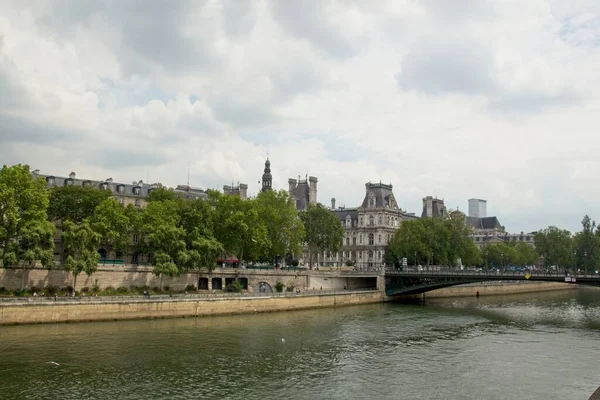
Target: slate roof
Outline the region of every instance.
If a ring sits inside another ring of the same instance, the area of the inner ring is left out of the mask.
[[[333,211],[338,217],[339,217],[341,222],[342,220],[345,224],[345,222],[348,215],[350,216],[352,221],[358,220],[358,212],[357,208],[339,208]]]
[[[112,178],[102,181],[65,177],[50,175],[34,174],[36,177],[45,179],[49,186],[57,187],[70,185],[79,186],[93,186],[99,188],[105,187],[106,189],[110,189],[112,193],[126,196],[147,197],[150,190],[157,187],[157,184],[148,184],[141,181],[130,184],[121,183],[112,181]],[[121,191],[119,193],[119,187],[122,187]],[[139,192],[135,192],[139,189]]]
[[[369,193],[373,192],[375,199],[375,207],[387,207],[391,199],[395,198],[394,197],[391,184],[373,183],[366,183],[366,194],[361,207],[364,208],[369,208]],[[394,208],[391,204],[389,208]],[[394,204],[396,204],[395,201],[394,199]]]
[[[503,227],[502,226],[496,216],[492,217],[466,217],[466,221],[468,225],[474,229],[487,230],[499,229]]]
[[[308,208],[309,200],[309,183],[305,180],[301,180],[294,189],[292,194],[296,202],[296,210],[305,210]]]

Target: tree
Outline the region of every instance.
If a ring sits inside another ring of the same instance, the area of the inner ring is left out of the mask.
[[[307,210],[299,213],[300,218],[304,226],[305,231],[304,242],[307,246],[309,251],[309,267],[312,269],[313,256],[319,253],[328,252],[337,253],[342,245],[344,235],[344,231],[337,216],[321,204],[309,204]]]
[[[587,215],[585,215],[582,220],[582,231],[576,233],[573,238],[574,256],[574,267],[583,269],[586,273],[590,273],[596,270],[597,266],[600,262],[600,237],[596,223]]]
[[[214,191],[209,191],[209,203],[214,206],[213,223],[215,237],[219,242],[223,244],[224,251],[228,254],[235,255],[241,264],[244,259],[256,260],[260,258],[268,247],[267,230],[265,223],[259,216],[258,204],[257,200],[252,199],[244,200],[236,196],[224,195]]]
[[[286,191],[272,191],[261,192],[256,199],[257,205],[258,217],[265,224],[267,235],[267,239],[265,255],[267,260],[278,262],[279,258],[287,253],[298,254],[301,249],[301,243],[304,236],[304,228],[296,210],[294,203]]]
[[[48,207],[48,218],[53,221],[71,221],[78,224],[86,218],[91,217],[100,204],[111,196],[111,190],[104,190],[90,186],[81,186],[70,185],[51,189],[50,194],[50,199]]]
[[[568,230],[563,230],[553,226],[547,228],[540,231],[535,234],[535,246],[538,254],[544,257],[546,268],[554,265],[562,267],[571,265],[573,258],[573,242],[571,234]]]
[[[48,191],[44,180],[33,178],[29,170],[29,166],[19,164],[11,167],[3,166],[0,173],[0,259],[5,267],[22,262],[22,266],[33,267],[38,260],[47,266],[51,264],[54,244],[53,239],[54,232],[53,228],[47,224]]]
[[[164,201],[175,200],[176,198],[175,192],[172,188],[168,188],[161,186],[158,187],[151,190],[147,197],[147,202],[156,202],[156,201],[160,202]]]
[[[95,212],[91,220],[93,229],[100,235],[101,243],[118,252],[124,253],[128,250],[131,239],[130,226],[130,222],[123,206],[114,198],[108,198],[95,208]]]
[[[79,224],[67,220],[63,222],[62,242],[66,257],[63,263],[65,269],[73,274],[73,296],[75,295],[77,279],[78,275],[83,272],[89,276],[97,270],[99,255],[97,250],[100,243],[101,236],[93,230],[88,219],[85,219]]]
[[[162,283],[164,274],[171,277],[180,274],[177,262],[183,265],[188,261],[188,254],[186,254],[185,232],[182,228],[178,226],[180,219],[178,212],[178,203],[173,200],[150,202],[143,215],[143,230],[151,250],[155,252],[152,261],[153,269],[153,273],[160,277],[160,288],[162,291]]]

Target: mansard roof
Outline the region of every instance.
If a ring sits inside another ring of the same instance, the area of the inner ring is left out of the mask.
[[[369,199],[374,196],[375,202],[375,207],[388,207],[393,209],[397,209],[398,207],[393,194],[391,184],[375,183],[370,183],[370,182],[365,185],[366,187],[366,193],[365,197],[361,206],[363,208],[369,208]]]
[[[335,210],[332,211],[340,218],[341,221],[346,221],[347,216],[350,216],[351,220],[353,221],[358,219],[358,212],[357,208],[339,208]]]
[[[502,227],[497,217],[493,216],[494,217],[466,217],[466,221],[468,225],[474,229],[487,230],[498,229],[502,228]]]

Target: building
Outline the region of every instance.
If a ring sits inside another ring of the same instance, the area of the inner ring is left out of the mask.
[[[288,179],[289,189],[289,196],[294,199],[297,210],[305,210],[308,208],[308,204],[317,204],[317,185],[318,181],[317,177],[311,176],[303,180],[301,180],[299,176],[297,180],[292,178]]]
[[[108,178],[104,180],[94,180],[77,178],[75,172],[71,172],[68,177],[40,174],[36,168],[32,173],[35,178],[42,178],[46,180],[48,187],[55,187],[75,185],[76,186],[90,186],[105,190],[110,190],[113,197],[117,199],[119,203],[125,206],[131,204],[138,208],[146,206],[146,198],[153,189],[163,186],[159,184],[149,184],[145,183],[141,180],[130,184],[114,182],[112,178]]]
[[[423,203],[423,208],[421,216],[423,218],[441,218],[446,217],[447,213],[446,208],[444,204],[444,200],[442,199],[435,198],[431,196],[427,196],[422,199]]]
[[[491,217],[466,217],[466,221],[467,225],[473,229],[473,234],[484,235],[497,235],[505,233],[505,229],[500,223],[496,216]]]
[[[483,218],[487,217],[487,201],[485,200],[472,198],[468,200],[468,216],[475,218]]]
[[[366,193],[363,202],[359,207],[350,208],[340,207],[335,209],[335,199],[332,199],[331,209],[338,217],[345,231],[341,250],[335,254],[330,253],[318,254],[313,260],[316,266],[340,266],[350,262],[359,269],[379,268],[384,265],[385,253],[388,243],[403,220],[418,218],[413,214],[408,214],[399,208],[392,190],[392,184],[372,183],[368,182],[365,186]],[[308,253],[305,248],[303,257],[304,264],[309,264]]]
[[[512,234],[506,233],[497,235],[475,234],[472,235],[472,239],[474,244],[479,248],[483,247],[485,245],[491,245],[501,243],[517,243],[521,242],[533,247],[535,246],[535,232],[529,233],[524,233],[522,232],[518,234]]]
[[[200,199],[205,200],[208,196],[205,190],[198,188],[192,187],[188,184],[184,185],[178,185],[174,190],[175,194],[182,197],[186,199]]]
[[[262,185],[261,192],[264,192],[272,190],[272,176],[270,166],[271,165],[268,156],[265,163],[265,165],[264,172],[262,176],[262,182],[261,180]]]
[[[232,184],[233,185],[224,185],[223,188],[223,193],[227,195],[230,195],[239,197],[243,200],[247,200],[247,193],[248,185],[243,183],[238,183],[237,187]]]

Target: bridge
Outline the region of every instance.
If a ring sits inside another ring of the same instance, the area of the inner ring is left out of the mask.
[[[434,290],[452,286],[479,282],[502,281],[530,281],[557,282],[593,286],[600,286],[600,274],[575,274],[569,275],[554,273],[544,273],[535,271],[519,272],[472,271],[449,269],[440,269],[436,270],[414,271],[385,271],[385,290],[387,296],[410,295],[423,293]]]

